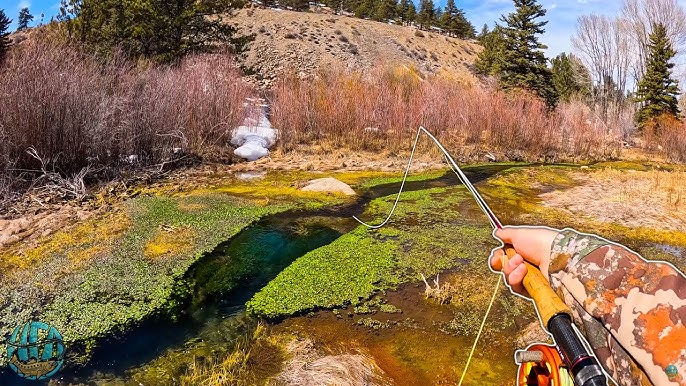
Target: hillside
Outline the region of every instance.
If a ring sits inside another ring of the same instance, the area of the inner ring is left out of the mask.
[[[239,30],[241,34],[255,34],[256,38],[250,45],[248,51],[239,61],[263,85],[269,85],[274,78],[284,73],[293,71],[301,75],[308,75],[325,68],[343,68],[363,71],[386,64],[403,64],[416,67],[422,73],[439,73],[467,83],[472,83],[477,80],[469,69],[481,47],[475,43],[430,32],[420,31],[413,27],[394,25],[332,14],[255,8],[241,10],[231,21]]]

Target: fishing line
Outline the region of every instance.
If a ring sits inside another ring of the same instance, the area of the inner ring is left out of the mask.
[[[462,183],[476,199],[477,203],[482,211],[487,214],[488,220],[494,228],[502,228],[501,223],[487,204],[480,196],[472,185],[468,183],[468,179],[445,148],[442,145],[425,127],[419,126],[414,143],[399,191],[390,212],[384,221],[377,225],[372,225],[365,222],[354,216],[352,217],[361,224],[371,229],[378,229],[384,226],[390,219],[395,211],[404,188],[411,166],[418,143],[419,138],[422,132],[426,134],[435,144],[441,151],[446,159],[451,169]]]
[[[502,225],[494,213],[469,181],[467,177],[457,165],[446,149],[442,145],[426,128],[420,126],[418,130],[400,188],[390,212],[384,221],[377,225],[371,225],[364,222],[355,216],[352,217],[361,224],[371,229],[378,229],[382,227],[389,221],[397,206],[402,192],[405,185],[418,143],[419,138],[422,132],[428,136],[442,152],[450,167],[464,186],[470,191],[475,198],[478,205],[487,216],[490,223],[496,229],[501,229]],[[461,386],[468,369],[477,345],[493,305],[503,276],[499,276],[486,312],[483,319],[467,360],[466,364],[457,386]]]

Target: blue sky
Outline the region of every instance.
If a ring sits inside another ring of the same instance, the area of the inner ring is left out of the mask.
[[[546,32],[540,41],[549,46],[548,55],[554,56],[563,51],[570,52],[571,48],[570,38],[574,32],[577,16],[590,13],[611,15],[618,14],[621,0],[538,0],[548,11],[546,18],[549,22],[546,28]],[[514,8],[512,0],[456,0],[457,6],[465,10],[466,15],[479,32],[485,22],[491,28],[500,15],[512,12]],[[51,16],[57,15],[59,8],[59,0],[0,0],[0,6],[13,21],[12,30],[16,29],[16,21],[19,10],[27,5],[35,17],[34,23],[39,22],[41,12],[45,14],[45,22],[49,21]],[[444,6],[446,0],[436,0],[437,5]]]

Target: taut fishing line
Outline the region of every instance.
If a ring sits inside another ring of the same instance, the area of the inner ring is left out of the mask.
[[[383,222],[377,225],[372,225],[364,222],[354,215],[353,218],[361,224],[371,229],[378,229],[387,224],[394,212],[399,202],[400,197],[405,185],[411,166],[421,133],[425,133],[436,145],[440,149],[448,163],[451,169],[462,183],[476,199],[478,205],[487,216],[494,229],[501,229],[502,225],[485,201],[484,201],[448,152],[436,138],[424,127],[420,126],[418,129],[401,185],[393,205],[388,215]],[[500,274],[487,310],[485,314],[472,347],[458,385],[461,386],[486,322],[495,300],[502,278]]]

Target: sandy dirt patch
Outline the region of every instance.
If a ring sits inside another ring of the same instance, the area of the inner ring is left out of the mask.
[[[647,171],[626,171],[606,169],[604,170],[573,174],[573,178],[579,181],[580,185],[569,189],[545,193],[540,195],[544,205],[566,211],[575,216],[588,216],[602,222],[615,223],[631,227],[645,227],[655,229],[682,231],[686,230],[686,172],[657,170]]]

